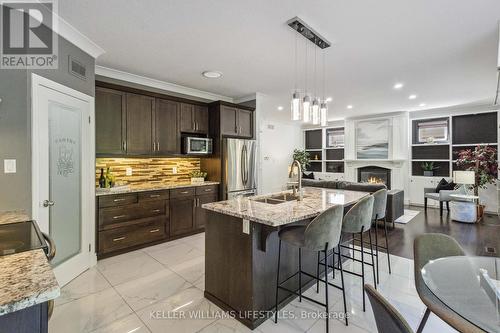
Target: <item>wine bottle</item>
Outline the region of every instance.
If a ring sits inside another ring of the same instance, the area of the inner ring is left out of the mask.
[[[105,169],[101,168],[101,172],[99,180],[99,187],[101,188],[105,188],[106,186],[106,181],[104,175],[104,170]]]

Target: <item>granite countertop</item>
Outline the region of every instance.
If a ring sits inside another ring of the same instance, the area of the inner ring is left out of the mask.
[[[126,187],[122,189],[118,188],[113,190],[107,189],[96,188],[96,196],[110,195],[128,193],[143,192],[148,191],[163,190],[181,188],[194,187],[212,185],[217,185],[221,183],[213,181],[206,181],[203,183],[195,184],[189,183],[191,182],[186,183],[164,184],[149,184],[145,185],[135,186]]]
[[[57,298],[60,294],[60,289],[51,267],[42,249],[38,249],[9,255],[0,256],[0,316]],[[8,212],[0,212],[0,224],[12,223],[25,221],[30,219],[28,215],[20,211],[12,211]]]
[[[289,193],[293,191],[287,191],[251,197],[240,197],[230,200],[204,204],[201,206],[205,209],[220,213],[245,219],[275,227],[314,217],[329,208],[335,205],[340,205],[347,206],[356,202],[370,193],[365,192],[309,187],[303,187],[303,200],[299,201],[295,200],[277,204],[271,204],[255,201],[271,196]]]

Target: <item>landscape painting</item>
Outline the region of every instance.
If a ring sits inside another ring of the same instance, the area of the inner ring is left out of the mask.
[[[389,139],[389,128],[390,124],[388,119],[378,120],[358,121],[356,127],[356,143],[357,159],[388,159]]]

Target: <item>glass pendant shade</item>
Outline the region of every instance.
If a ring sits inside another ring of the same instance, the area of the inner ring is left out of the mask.
[[[311,101],[309,95],[306,94],[303,99],[303,121],[306,122],[306,123],[311,121]]]
[[[312,104],[312,123],[315,125],[319,125],[320,123],[319,103],[318,99],[314,99],[313,103]]]
[[[322,102],[320,106],[320,118],[321,126],[327,126],[328,111],[326,102]]]
[[[300,96],[298,92],[294,92],[292,96],[291,107],[291,116],[293,121],[301,120],[300,100]]]

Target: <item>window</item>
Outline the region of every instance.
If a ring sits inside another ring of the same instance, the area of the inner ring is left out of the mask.
[[[444,142],[448,141],[448,120],[443,120],[441,121],[436,121],[422,122],[418,123],[418,142],[421,143]]]

